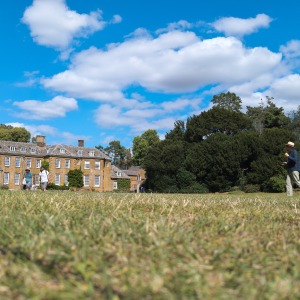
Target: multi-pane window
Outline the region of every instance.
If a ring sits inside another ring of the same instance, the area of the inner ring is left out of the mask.
[[[71,160],[67,159],[65,161],[65,168],[69,169],[70,167],[70,161]]]
[[[21,148],[20,146],[20,151],[22,152],[26,152],[26,147],[22,146]]]
[[[40,180],[39,175],[40,174],[36,174],[35,176],[34,174],[34,181],[35,185],[38,185],[39,183],[39,178]]]
[[[6,166],[10,166],[10,157],[5,157],[4,161],[5,165]]]
[[[117,181],[114,181],[113,186],[114,189],[117,189],[118,188],[118,184]]]
[[[60,185],[60,174],[55,174],[55,185]]]
[[[89,151],[88,155],[89,153],[89,156],[93,157],[95,154],[95,152],[93,151]]]
[[[62,154],[66,152],[65,149],[60,148],[60,153],[62,153]]]
[[[42,160],[38,159],[36,161],[36,168],[40,168],[41,166],[41,161]]]
[[[15,167],[20,167],[21,165],[21,158],[20,157],[16,157],[15,160]]]
[[[90,169],[90,161],[84,161],[84,169]]]
[[[100,170],[100,161],[95,161],[95,169]]]
[[[56,159],[55,162],[55,164],[56,168],[60,168],[60,159]]]
[[[64,183],[67,187],[69,184],[68,180],[68,176],[66,173],[64,176]]]
[[[15,185],[19,185],[20,183],[20,173],[15,173],[14,178],[14,183]]]
[[[77,153],[80,157],[81,156],[83,155],[83,150],[78,150]]]
[[[10,146],[10,151],[16,151],[16,147],[14,146]]]
[[[26,161],[26,166],[27,168],[31,168],[32,159],[31,158],[27,158]]]
[[[95,175],[94,182],[95,187],[100,187],[100,176],[99,175]]]
[[[8,172],[4,172],[4,174],[3,181],[4,185],[8,185],[9,183],[9,173]]]
[[[84,175],[84,186],[89,186],[89,182],[90,180],[89,175]]]
[[[32,153],[36,153],[36,148],[31,148],[30,151]]]
[[[117,176],[120,177],[122,176],[122,173],[119,171],[117,171]]]

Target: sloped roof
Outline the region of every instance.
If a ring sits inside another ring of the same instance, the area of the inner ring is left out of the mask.
[[[47,155],[47,151],[46,147],[40,147],[35,144],[22,142],[6,141],[0,140],[0,154],[18,155],[23,156],[39,156],[37,157],[45,156]]]
[[[134,166],[130,167],[128,170],[124,170],[125,173],[130,176],[135,176],[139,175],[140,171],[144,171],[143,170],[140,166]]]
[[[0,154],[6,154],[11,155],[39,157],[52,156],[66,157],[83,158],[95,158],[102,159],[111,160],[109,157],[99,150],[95,148],[86,147],[70,146],[63,145],[59,144],[53,145],[38,146],[37,144],[20,142],[6,141],[0,140]]]
[[[111,166],[110,174],[112,179],[129,179],[130,181],[130,178],[124,171],[119,169],[119,168],[114,165]],[[116,175],[119,173],[121,176]]]

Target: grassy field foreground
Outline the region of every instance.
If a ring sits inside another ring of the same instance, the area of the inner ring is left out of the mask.
[[[0,191],[0,299],[300,299],[300,197],[296,196],[288,198],[283,195],[246,194],[242,195],[187,195],[143,194],[103,194],[97,193]]]

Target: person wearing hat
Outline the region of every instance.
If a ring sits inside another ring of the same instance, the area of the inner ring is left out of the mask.
[[[25,185],[23,188],[27,190],[30,190],[32,186],[32,173],[31,173],[29,168],[27,168],[25,169],[25,173],[23,177],[23,178]]]
[[[286,188],[287,196],[292,196],[293,194],[293,184],[297,185],[298,188],[300,188],[300,182],[299,175],[300,167],[300,163],[297,150],[296,151],[295,146],[293,142],[290,141],[285,145],[287,150],[284,155],[287,157],[287,162],[285,163],[288,173],[287,172],[286,184]]]

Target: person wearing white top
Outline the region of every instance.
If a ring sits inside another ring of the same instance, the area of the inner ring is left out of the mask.
[[[40,178],[41,186],[42,191],[46,191],[46,190],[48,183],[49,179],[48,178],[49,173],[43,166],[40,168],[40,172],[39,174]]]

